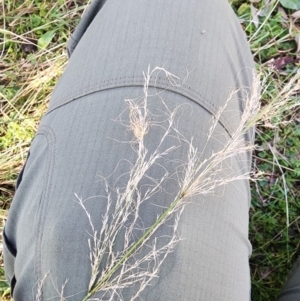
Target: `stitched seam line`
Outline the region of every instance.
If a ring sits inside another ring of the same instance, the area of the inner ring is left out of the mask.
[[[127,77],[120,77],[115,79],[105,80],[76,91],[63,98],[57,97],[58,101],[53,101],[50,105],[48,110],[46,114],[50,113],[53,110],[79,98],[83,97],[87,95],[105,90],[116,88],[135,86],[144,86],[144,77],[140,76],[137,77],[133,76]],[[149,86],[156,88],[160,88],[177,93],[186,97],[193,101],[202,107],[214,116],[217,114],[218,109],[213,106],[210,102],[189,86],[184,85],[176,86],[172,86],[167,79],[159,78],[158,77],[154,80],[150,80]],[[229,124],[224,117],[221,116],[219,122],[223,126],[230,136],[232,136],[232,130]]]
[[[41,247],[43,238],[44,228],[46,217],[46,212],[48,207],[49,201],[49,196],[51,189],[53,172],[56,152],[56,139],[55,135],[53,131],[50,127],[45,126],[41,126],[36,136],[41,135],[45,136],[48,145],[47,150],[48,157],[47,168],[47,173],[46,177],[45,182],[42,189],[45,189],[43,193],[40,201],[41,203],[38,209],[37,216],[38,214],[37,227],[37,238],[35,244],[35,259],[36,257],[35,266],[35,270],[37,281],[38,281],[45,275],[42,275],[42,256]],[[41,295],[41,301],[43,298]],[[43,294],[43,290],[41,293]]]

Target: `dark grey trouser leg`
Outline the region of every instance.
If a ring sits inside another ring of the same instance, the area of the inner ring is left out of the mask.
[[[286,282],[282,289],[280,294],[278,297],[277,301],[295,301],[300,300],[300,259],[298,259],[291,270]]]
[[[64,74],[57,85],[50,102],[48,111],[43,118],[30,149],[30,154],[22,173],[5,228],[5,267],[7,278],[12,284],[14,301],[27,300],[61,300],[59,294],[63,286],[65,300],[81,300],[86,292],[91,274],[88,241],[91,229],[87,217],[78,203],[75,193],[83,199],[88,199],[86,206],[96,227],[101,228],[101,217],[106,209],[105,202],[106,190],[98,175],[108,177],[110,187],[123,187],[128,170],[135,159],[134,144],[127,143],[134,137],[121,124],[115,121],[126,108],[124,99],[142,97],[144,80],[142,71],[147,72],[148,67],[161,66],[181,78],[190,72],[186,82],[179,86],[171,85],[161,72],[150,80],[150,93],[158,92],[170,110],[180,107],[178,123],[178,130],[189,140],[192,136],[195,145],[203,154],[202,159],[221,149],[239,123],[244,101],[252,83],[253,62],[244,34],[227,1],[221,0],[164,0],[108,0],[103,6],[101,1],[94,3],[97,13],[89,12],[93,19],[92,24],[84,17],[80,37]],[[248,260],[251,250],[248,236],[249,183],[245,180],[240,180],[215,191],[214,195],[193,197],[180,218],[179,229],[182,240],[163,265],[158,277],[143,291],[142,300],[153,301],[198,300],[248,301],[250,297],[250,280]],[[184,143],[166,160],[161,160],[157,166],[149,170],[149,177],[158,178],[163,174],[163,165],[172,177],[161,192],[150,199],[141,210],[141,221],[144,227],[148,227],[174,198],[174,192],[178,191],[177,163],[187,161],[188,146]],[[149,108],[153,114],[164,126],[154,126],[145,137],[149,153],[153,152],[166,126],[163,103],[157,96],[149,99]],[[206,146],[206,139],[211,118],[225,103],[230,93],[238,89],[216,127],[216,136]],[[239,176],[250,168],[250,155],[233,158],[230,162],[232,174]],[[162,238],[170,234],[169,226],[163,226],[156,234]],[[135,288],[130,287],[123,292],[124,300],[130,300]],[[166,140],[165,146],[169,147],[178,142],[173,136]],[[148,178],[144,178],[141,184],[149,185]],[[117,246],[123,243],[117,240]]]
[[[87,9],[84,14],[84,16],[81,20],[79,25],[76,28],[74,32],[71,36],[68,42],[67,48],[68,56],[70,57],[75,49],[78,43],[83,36],[85,32],[99,12],[100,11],[107,0],[93,0]]]

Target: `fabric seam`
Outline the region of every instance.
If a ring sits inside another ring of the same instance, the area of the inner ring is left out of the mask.
[[[70,102],[91,94],[99,92],[110,89],[125,87],[136,86],[144,87],[144,77],[140,76],[131,76],[127,77],[121,77],[113,79],[107,80],[102,81],[94,85],[88,86],[80,90],[74,92],[62,99],[58,98],[59,100],[56,102],[50,102],[49,108],[46,115],[58,108]],[[214,107],[213,104],[208,101],[192,88],[183,84],[181,85],[171,85],[167,79],[159,78],[158,77],[154,80],[150,80],[149,86],[155,88],[164,89],[172,92],[177,93],[188,98],[196,103],[202,107],[212,115],[215,117],[219,109]],[[221,116],[219,122],[232,138],[233,131],[228,123],[225,118]],[[55,96],[55,90],[54,93]]]
[[[49,197],[51,189],[53,172],[54,168],[55,159],[56,151],[56,139],[55,134],[51,128],[47,126],[41,126],[36,135],[36,137],[39,135],[43,135],[47,140],[47,152],[48,156],[47,169],[47,173],[44,185],[43,186],[45,190],[42,194],[41,198],[41,203],[38,209],[37,214],[37,238],[35,244],[35,271],[38,282],[43,276],[42,273],[42,255],[41,248],[43,237],[44,228],[46,217],[45,216],[49,202]]]

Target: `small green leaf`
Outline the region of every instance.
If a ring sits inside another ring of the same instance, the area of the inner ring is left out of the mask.
[[[245,3],[243,3],[239,8],[237,13],[238,13],[239,16],[241,16],[245,14],[250,14],[251,10],[251,8],[249,4]]]
[[[53,38],[55,34],[55,31],[49,31],[44,34],[38,39],[38,43],[37,43],[40,48],[44,49],[49,45]]]
[[[300,0],[280,0],[280,2],[283,7],[291,9],[296,10],[300,9]]]

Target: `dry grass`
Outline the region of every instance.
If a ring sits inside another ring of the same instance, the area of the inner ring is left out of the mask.
[[[148,108],[148,89],[150,78],[157,72],[164,72],[166,77],[176,82],[177,78],[164,69],[158,67],[145,74],[144,95],[141,99],[126,99],[130,121],[127,126],[134,135],[134,143],[136,147],[131,149],[136,152],[136,160],[130,168],[128,181],[124,190],[117,187],[113,188],[117,193],[117,199],[113,199],[110,185],[104,178],[107,196],[107,211],[102,217],[102,229],[97,229],[82,199],[77,196],[79,202],[85,212],[91,227],[91,238],[89,242],[92,273],[87,295],[82,301],[91,299],[96,300],[121,298],[123,289],[134,286],[136,290],[130,301],[137,299],[140,294],[153,278],[158,277],[160,268],[168,254],[172,252],[179,240],[177,229],[181,214],[191,196],[213,194],[216,188],[237,180],[249,178],[249,172],[236,176],[230,171],[221,177],[222,166],[225,161],[242,153],[247,153],[253,149],[254,145],[245,142],[244,135],[257,119],[260,106],[259,101],[259,84],[257,80],[254,81],[253,92],[245,101],[244,110],[239,126],[221,150],[206,158],[202,158],[203,150],[198,151],[193,145],[192,140],[182,136],[176,126],[176,109],[171,111],[166,107],[168,125],[158,144],[157,148],[151,153],[145,148],[145,141],[151,125],[149,115],[153,116]],[[178,146],[163,147],[165,139],[174,132],[185,143],[189,143],[189,152],[187,156],[187,162],[180,164],[184,171],[178,183],[178,191],[174,195],[173,201],[149,228],[143,229],[140,237],[134,236],[134,229],[138,228],[140,208],[142,204],[162,189],[169,175],[167,171],[160,179],[150,179],[155,185],[148,186],[144,194],[139,186],[142,179],[148,176],[147,172],[161,157],[168,161],[172,156],[172,151]],[[170,218],[174,218],[173,229],[173,234],[165,245],[158,247],[156,233],[157,229],[167,222]],[[231,94],[225,105],[213,119],[208,139],[213,139],[214,130],[232,95]],[[124,243],[121,250],[115,252],[114,247],[117,236],[120,240],[120,234]],[[101,297],[95,297],[95,293],[101,293]],[[130,227],[126,226],[130,220]],[[112,214],[110,208],[114,208]]]

